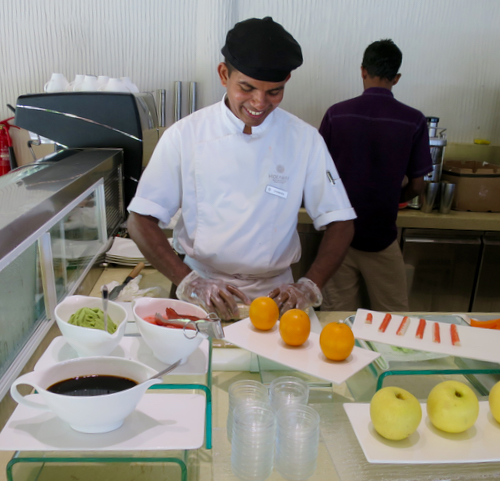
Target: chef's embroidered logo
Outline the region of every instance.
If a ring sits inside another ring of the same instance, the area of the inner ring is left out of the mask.
[[[269,174],[269,178],[272,182],[277,183],[284,183],[288,181],[289,177],[290,176],[282,175],[285,171],[285,167],[279,163],[276,167],[277,174],[275,173]]]

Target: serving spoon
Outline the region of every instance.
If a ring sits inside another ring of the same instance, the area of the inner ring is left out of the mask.
[[[142,382],[146,382],[160,377],[175,369],[180,363],[182,359],[179,359],[179,360],[168,366],[168,367],[149,378]]]

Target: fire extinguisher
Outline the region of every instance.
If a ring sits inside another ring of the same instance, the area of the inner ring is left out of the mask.
[[[15,118],[13,117],[0,121],[0,176],[8,173],[13,168],[17,167],[17,163],[16,161],[11,138],[9,132],[10,127],[18,128],[20,127],[13,125],[9,124],[10,119],[11,120]]]

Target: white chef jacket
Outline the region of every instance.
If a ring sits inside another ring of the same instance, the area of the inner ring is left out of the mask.
[[[222,278],[240,288],[251,297],[265,295],[283,282],[292,282],[290,265],[300,260],[301,246],[296,229],[298,212],[302,202],[319,231],[332,221],[343,221],[355,218],[355,214],[324,141],[316,129],[282,109],[276,108],[260,126],[252,127],[252,135],[243,134],[244,124],[223,101],[197,111],[175,123],[163,133],[140,180],[135,196],[128,207],[129,211],[158,218],[161,226],[166,226],[181,207],[181,215],[174,229],[173,245],[177,252],[186,254],[185,263],[205,277]]]

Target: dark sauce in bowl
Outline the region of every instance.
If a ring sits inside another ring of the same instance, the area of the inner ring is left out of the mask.
[[[47,391],[58,394],[72,396],[94,396],[111,394],[129,389],[137,385],[136,381],[124,377],[109,375],[90,375],[86,376],[81,376],[60,381],[47,388]]]

